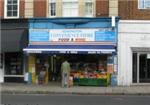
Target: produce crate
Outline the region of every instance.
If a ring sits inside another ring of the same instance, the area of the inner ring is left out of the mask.
[[[99,79],[85,78],[80,79],[82,78],[74,80],[74,85],[87,86],[107,86],[108,84],[107,79]]]
[[[108,74],[107,73],[106,78],[75,78],[73,79],[73,83],[74,85],[87,86],[108,86],[110,82],[110,74]]]
[[[74,78],[73,80],[73,84],[74,86],[78,86],[79,84],[79,79],[78,78]]]

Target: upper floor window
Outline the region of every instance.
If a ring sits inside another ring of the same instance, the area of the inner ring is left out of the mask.
[[[150,0],[138,0],[138,8],[141,9],[150,9]]]
[[[56,16],[56,0],[49,0],[49,7],[50,11],[49,9],[50,14],[49,12],[50,16],[54,17],[52,16]]]
[[[19,0],[5,0],[5,17],[8,18],[18,18],[19,16]]]
[[[85,16],[90,17],[94,16],[93,15],[93,0],[86,0],[85,3]]]
[[[79,16],[78,11],[78,0],[63,0],[62,11],[62,16],[65,17],[78,17]]]

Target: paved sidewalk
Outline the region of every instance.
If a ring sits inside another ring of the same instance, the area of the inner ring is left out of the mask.
[[[33,94],[49,94],[53,93],[58,94],[83,94],[98,95],[113,94],[111,95],[129,94],[148,95],[150,95],[150,85],[140,86],[121,87],[118,86],[114,87],[98,87],[82,86],[74,86],[70,88],[61,88],[60,84],[56,84],[40,85],[32,85],[20,83],[3,83],[5,84],[1,84],[1,90],[2,94]]]

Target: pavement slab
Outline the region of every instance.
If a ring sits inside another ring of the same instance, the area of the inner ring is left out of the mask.
[[[116,86],[110,87],[112,86],[105,87],[101,87],[85,86],[75,86],[68,88],[62,88],[61,85],[54,85],[50,84],[46,85],[36,85],[32,84],[16,83],[4,83],[2,84],[1,85],[1,93],[4,94],[36,94],[49,94],[53,93],[58,94],[84,94],[99,95],[103,95],[110,94],[114,95],[133,94],[137,94],[142,95],[140,94],[146,95],[150,95],[150,85],[134,86]]]

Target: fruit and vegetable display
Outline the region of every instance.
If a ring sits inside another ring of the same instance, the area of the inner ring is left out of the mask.
[[[72,71],[70,74],[72,77],[77,79],[78,78],[90,78],[101,79],[104,78],[102,79],[107,79],[107,74],[105,73],[91,72],[77,71]]]
[[[94,63],[82,63],[84,64],[78,63],[80,64],[76,64],[72,65],[72,69],[70,73],[70,76],[73,77],[73,83],[76,85],[95,86],[107,86],[109,82],[110,75],[107,73],[106,69],[107,67],[103,65],[101,65]]]

